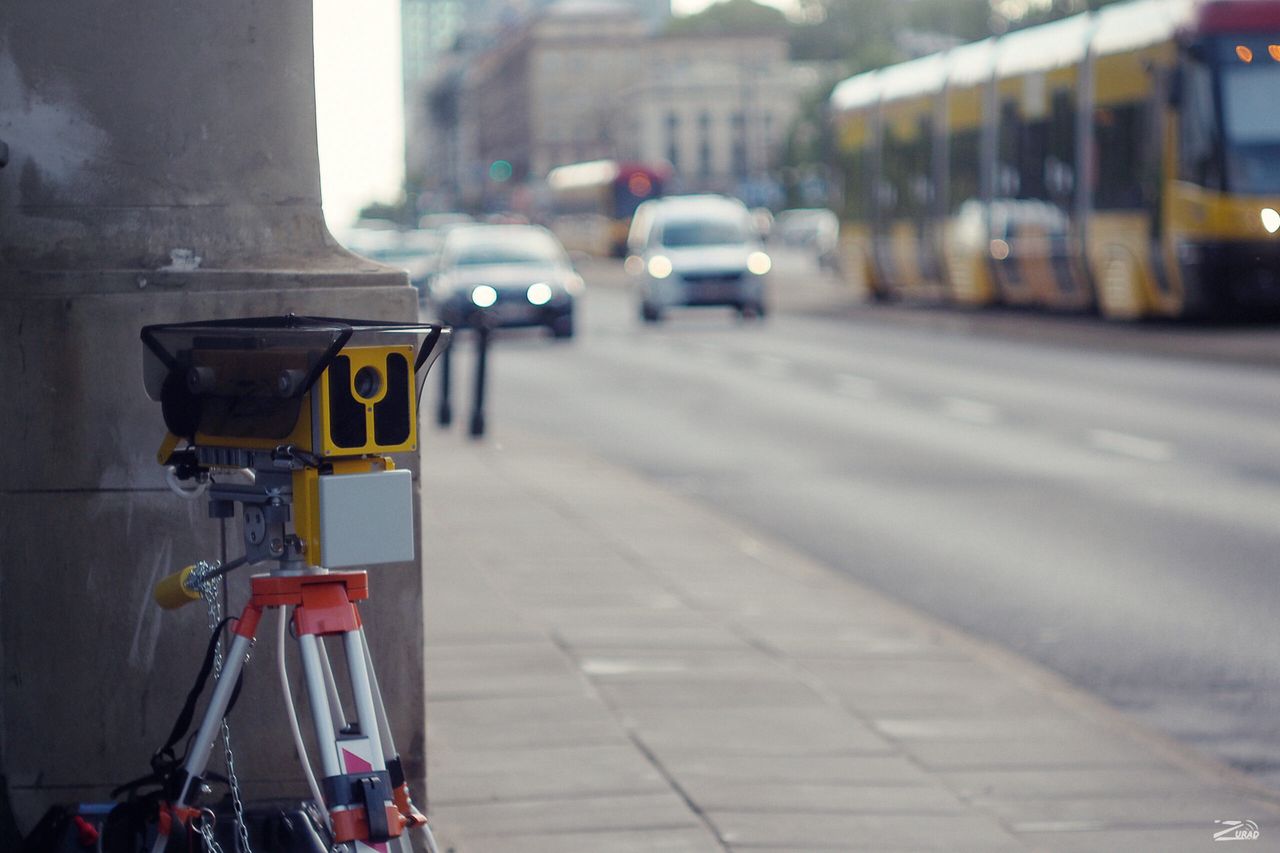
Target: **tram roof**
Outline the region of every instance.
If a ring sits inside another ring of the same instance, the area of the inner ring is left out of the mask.
[[[1179,27],[1190,21],[1196,4],[1195,0],[1133,0],[1131,2],[1105,7],[1096,13],[1097,27],[1092,43],[1094,54],[1107,55],[1139,49],[1171,39]]]
[[[1049,23],[1009,33],[998,40],[996,74],[1001,78],[1062,68],[1081,62],[1086,54],[1093,26],[1093,16],[1087,12]]]
[[[880,95],[879,77],[881,73],[878,69],[859,74],[844,80],[835,87],[830,98],[833,109],[838,112],[865,108],[878,102]]]
[[[882,69],[879,78],[882,101],[895,101],[935,92],[941,89],[946,73],[946,54],[934,54]]]
[[[947,82],[949,86],[970,86],[982,83],[990,79],[993,68],[997,43],[996,39],[988,38],[980,41],[959,46],[947,52]]]
[[[1049,71],[1082,62],[1089,50],[1100,56],[1140,49],[1172,38],[1178,29],[1191,21],[1198,0],[1131,0],[1104,8],[953,48],[943,53],[935,54],[852,76],[836,86],[830,100],[836,112],[862,109],[882,101],[893,101],[938,90],[945,83],[949,86],[972,86],[989,80],[994,75],[999,78]]]

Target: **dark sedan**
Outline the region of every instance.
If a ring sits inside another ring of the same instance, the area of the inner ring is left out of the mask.
[[[573,336],[574,302],[583,289],[583,279],[575,272],[563,246],[548,230],[535,225],[466,225],[449,230],[442,247],[437,270],[430,283],[429,298],[441,322],[455,326],[518,327],[546,327],[557,339]]]

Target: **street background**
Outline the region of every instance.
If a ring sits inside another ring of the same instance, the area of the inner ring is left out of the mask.
[[[1045,666],[1140,721],[1280,789],[1280,640],[1273,625],[1280,602],[1273,579],[1280,513],[1280,336],[1272,326],[1127,325],[1023,312],[968,313],[952,309],[868,305],[803,255],[781,253],[771,281],[773,316],[757,324],[715,309],[677,313],[658,328],[642,324],[619,264],[592,259],[580,266],[588,284],[578,340],[562,345],[519,331],[498,336],[492,351],[488,417],[498,437],[508,428],[549,436],[637,473],[649,483],[713,509],[875,590]],[[465,338],[457,346],[464,363],[471,345]]]
[[[1274,391],[1268,369],[1019,340],[1016,314],[1007,335],[973,338],[968,316],[925,309],[860,307],[844,289],[782,259],[772,317],[758,324],[713,311],[674,316],[661,328],[642,326],[612,264],[583,265],[589,286],[580,338],[566,345],[519,332],[494,339],[488,435],[475,441],[460,428],[426,433],[423,469],[430,816],[443,848],[465,853],[496,851],[1157,850],[1210,851],[1229,820],[1259,827],[1253,849],[1276,849],[1277,799],[1272,765],[1248,759],[1275,755],[1272,605],[1265,581],[1273,496],[1263,478],[1248,479],[1249,453],[1266,454],[1275,436],[1246,399]],[[1249,417],[1220,440],[1192,441],[1178,411],[1144,422],[1140,410],[1157,391],[1202,418]],[[1085,324],[1085,333],[1131,342],[1150,331]],[[455,384],[469,377],[467,338],[458,341]],[[1036,384],[1039,370],[1069,377],[1051,392]],[[1211,394],[1221,413],[1201,412],[1201,394]]]

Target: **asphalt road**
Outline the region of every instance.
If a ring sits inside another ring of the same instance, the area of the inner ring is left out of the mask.
[[[502,423],[559,434],[729,513],[898,599],[1038,661],[1138,718],[1280,787],[1280,368],[1268,366],[1280,342],[1280,327],[1206,330],[1122,328],[1019,316],[990,327],[969,315],[858,308],[837,288],[797,265],[774,276],[779,306],[765,322],[743,322],[715,308],[675,315],[659,327],[641,325],[616,266],[591,266],[576,341],[559,345],[533,333],[502,336],[491,351],[488,419],[499,439]],[[465,339],[454,383],[470,379]]]

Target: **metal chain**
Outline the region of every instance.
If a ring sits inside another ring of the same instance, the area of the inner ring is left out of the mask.
[[[235,771],[229,724],[224,716],[221,727],[227,776],[232,799],[235,820],[239,835],[237,845],[241,853],[252,853],[245,818],[239,783]],[[219,569],[222,563],[200,561],[196,566],[192,575],[207,606],[210,631],[217,631],[223,616],[220,592],[222,585],[221,576],[205,579],[206,575]],[[223,853],[213,836],[212,822],[202,821],[200,833],[204,840],[208,853]],[[224,662],[221,639],[215,649],[213,672],[215,681],[220,677]]]

